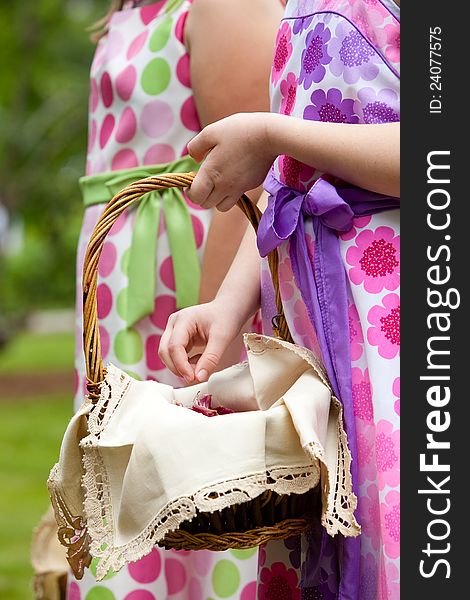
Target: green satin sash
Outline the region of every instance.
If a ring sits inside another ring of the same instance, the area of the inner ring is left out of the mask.
[[[154,309],[157,258],[156,248],[161,209],[163,211],[173,264],[176,293],[176,303],[178,309],[196,304],[198,300],[200,281],[200,263],[197,253],[191,217],[181,190],[175,188],[146,193],[139,201],[131,243],[128,271],[127,325],[132,326],[145,316],[153,313]],[[195,171],[199,165],[189,156],[185,156],[172,163],[140,167],[82,177],[79,181],[85,206],[106,203],[117,193],[129,184],[143,178],[167,173]]]

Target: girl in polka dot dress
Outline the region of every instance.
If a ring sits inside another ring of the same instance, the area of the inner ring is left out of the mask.
[[[285,315],[295,342],[308,347],[323,360],[336,395],[342,400],[352,462],[351,471],[357,504],[355,515],[363,530],[359,537],[343,538],[341,521],[329,527],[331,535],[319,528],[305,537],[270,543],[259,554],[258,599],[375,600],[399,600],[400,509],[399,434],[400,267],[399,222],[399,114],[400,10],[395,0],[289,0],[278,33],[271,75],[271,114],[234,115],[206,128],[189,145],[190,154],[198,160],[211,149],[189,191],[191,201],[228,210],[242,191],[263,183],[270,197],[258,231],[257,242],[261,256],[276,248],[280,258],[279,277]],[[242,322],[258,308],[260,287],[265,306],[270,306],[266,268],[256,275],[255,250],[247,237],[214,302],[186,309],[172,317],[159,351],[163,361],[204,380],[212,367],[203,354],[195,367],[186,360],[186,340],[195,341],[192,330],[208,340],[212,359],[222,353],[227,340],[237,333]]]
[[[161,0],[154,2],[114,2],[92,62],[86,175],[80,182],[86,207],[78,251],[76,361],[76,407],[82,403],[86,383],[82,344],[81,274],[87,242],[106,201],[130,182],[157,173],[197,170],[198,164],[187,155],[187,143],[206,124],[238,111],[267,110],[269,69],[282,8],[278,0],[260,0],[254,4],[248,0]],[[159,343],[169,315],[179,308],[213,298],[246,230],[246,220],[240,212],[226,215],[193,204],[177,190],[146,195],[136,209],[122,215],[111,230],[99,262],[98,312],[103,360],[118,365],[139,380],[153,379],[179,388],[187,382],[167,369],[158,356]],[[205,600],[209,597],[254,599],[256,572],[256,551],[214,553],[203,551],[197,553],[165,551],[156,547],[150,555],[98,583],[94,580],[95,563],[80,582],[69,577],[67,596],[69,600]],[[239,341],[225,354],[225,363],[238,362],[241,346]]]

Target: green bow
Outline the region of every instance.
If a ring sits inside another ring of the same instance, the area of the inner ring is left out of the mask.
[[[176,303],[178,309],[196,304],[198,300],[200,281],[200,263],[197,253],[191,217],[180,188],[171,188],[145,194],[139,201],[132,237],[128,270],[127,325],[132,326],[145,316],[153,313],[155,297],[156,248],[161,208],[163,211],[173,264],[176,292]],[[82,177],[80,181],[85,206],[107,202],[124,187],[140,179],[156,175],[174,172],[186,172],[195,170],[199,166],[188,155],[172,163],[143,167]]]

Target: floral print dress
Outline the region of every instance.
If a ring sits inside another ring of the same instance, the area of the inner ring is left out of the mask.
[[[183,43],[184,25],[192,0],[161,0],[144,6],[132,2],[111,17],[108,34],[99,41],[91,68],[91,84],[89,110],[89,135],[86,173],[91,176],[107,172],[172,162],[187,153],[186,144],[200,129],[189,77],[189,56]],[[178,387],[185,385],[168,370],[158,357],[159,342],[170,314],[176,310],[175,282],[171,252],[164,215],[162,210],[157,243],[155,310],[132,327],[127,327],[125,305],[129,251],[136,211],[132,209],[119,217],[105,242],[99,265],[98,312],[103,360],[119,366],[137,379],[152,379]],[[156,547],[150,555],[97,583],[93,575],[96,569],[95,562],[80,582],[69,577],[67,600],[201,600],[221,598],[251,600],[255,598],[256,578],[256,550],[212,553],[208,551],[189,552],[166,551]],[[87,391],[82,343],[82,307],[81,276],[85,252],[90,235],[103,209],[103,204],[86,208],[79,242],[77,267],[76,368],[75,407],[80,406]],[[187,201],[198,255],[202,257],[212,213]]]
[[[258,592],[259,599],[374,600],[399,600],[399,546],[400,534],[399,449],[400,380],[399,376],[400,322],[399,276],[400,272],[399,210],[388,210],[354,217],[349,229],[335,234],[340,254],[340,269],[344,270],[347,292],[347,318],[350,331],[344,331],[344,344],[348,345],[352,424],[348,432],[355,463],[357,505],[356,516],[363,533],[348,546],[336,538],[323,541],[316,573],[300,569],[305,560],[305,541],[297,538],[269,544],[260,550]],[[352,124],[388,123],[399,121],[399,69],[400,47],[399,9],[392,0],[289,0],[279,29],[271,77],[271,111],[310,120]],[[304,294],[296,284],[288,241],[279,245],[281,295],[291,332],[296,342],[321,354],[317,330],[309,317]],[[334,179],[287,156],[281,156],[276,161],[270,177],[281,188],[305,194],[321,176],[335,185]],[[316,217],[303,216],[303,223],[308,259],[313,266],[319,249],[315,233]],[[265,306],[269,306],[269,277],[264,269],[262,278]]]

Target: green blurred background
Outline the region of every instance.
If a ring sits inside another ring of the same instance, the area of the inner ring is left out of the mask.
[[[94,49],[86,28],[105,13],[108,0],[1,0],[0,8],[0,396],[0,599],[25,600],[32,598],[30,556],[31,533],[49,503],[45,482],[50,468],[57,458],[60,440],[72,410],[73,382],[73,321],[75,252],[82,212],[77,180],[84,170],[87,127],[88,73]]]

